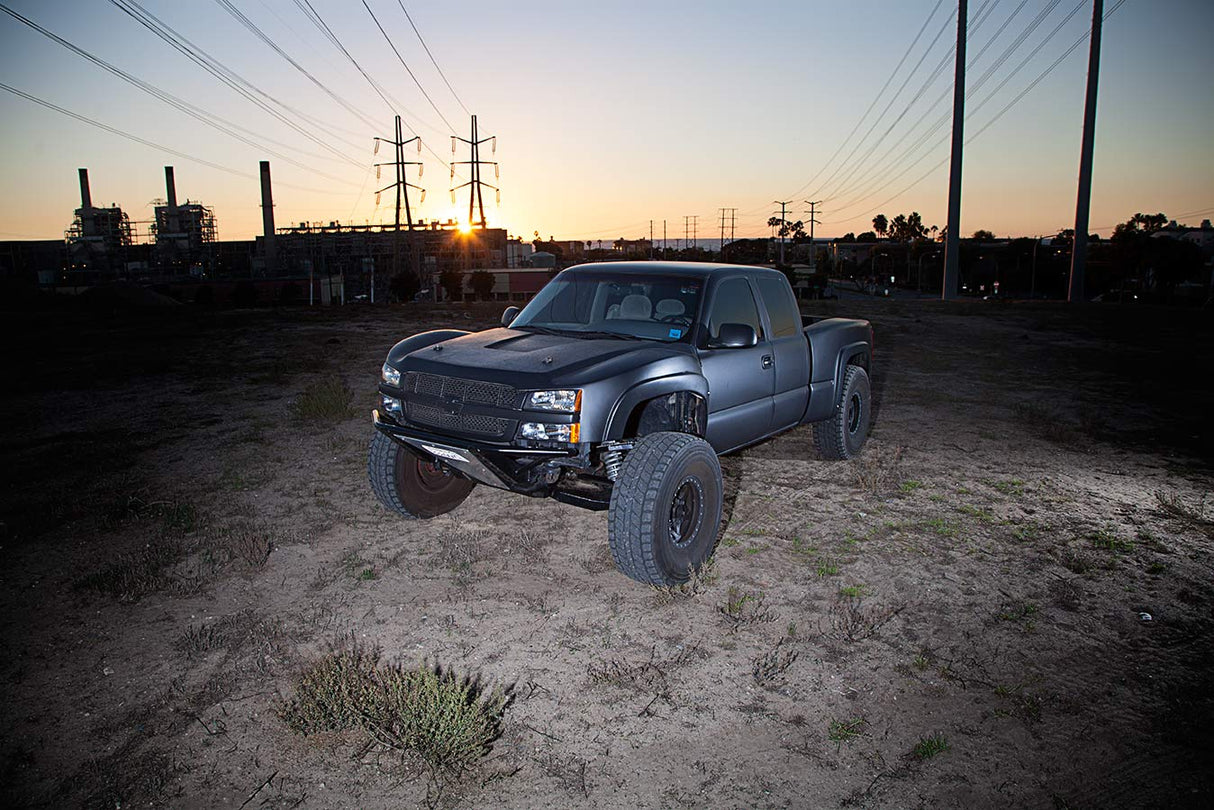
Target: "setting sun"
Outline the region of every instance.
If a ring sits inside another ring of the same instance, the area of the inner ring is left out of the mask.
[[[467,222],[460,222],[458,225],[458,230],[462,233],[467,234],[472,231],[472,227],[471,223]]]

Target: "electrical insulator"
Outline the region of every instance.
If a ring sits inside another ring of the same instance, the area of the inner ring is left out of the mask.
[[[452,190],[451,193],[451,200],[454,204],[456,199],[454,190]]]
[[[419,204],[425,202],[426,193],[425,189],[422,189],[421,192],[420,197]]]
[[[424,164],[419,164],[418,174],[419,178],[423,176],[424,174]]]
[[[421,154],[422,146],[422,142],[419,136],[417,139],[417,151],[419,155]]]
[[[454,155],[456,151],[456,142],[457,140],[455,136],[451,136],[451,150]]]
[[[380,144],[380,139],[375,137],[374,142],[374,147],[373,154],[377,155],[379,150]]]
[[[496,136],[493,136],[491,140],[491,150],[492,154],[496,154]]]
[[[375,197],[375,204],[378,206],[380,202],[381,192],[377,191]]]
[[[378,165],[376,167],[376,178],[377,180],[381,179],[381,172],[382,166]]]
[[[453,180],[455,172],[453,166],[451,166],[450,169],[450,176],[452,180]]]
[[[494,164],[495,166],[495,179],[500,179],[500,167],[498,164]]]
[[[500,207],[500,190],[496,190],[496,202]]]

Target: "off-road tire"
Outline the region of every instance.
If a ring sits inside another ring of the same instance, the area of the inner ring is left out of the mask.
[[[861,366],[849,365],[846,370],[843,381],[843,388],[839,403],[831,417],[825,420],[813,423],[814,444],[817,451],[823,458],[835,460],[851,459],[859,455],[866,442],[871,421],[871,393],[869,377]]]
[[[368,476],[371,487],[380,502],[388,509],[407,518],[430,518],[449,512],[463,502],[474,487],[474,482],[431,463],[419,454],[377,430],[373,433],[368,452]]]
[[[642,437],[625,458],[611,495],[608,517],[608,532],[610,547],[618,568],[629,577],[642,583],[663,586],[684,582],[709,559],[717,544],[722,511],[723,487],[721,468],[716,453],[706,441],[689,434],[670,432],[659,432]]]

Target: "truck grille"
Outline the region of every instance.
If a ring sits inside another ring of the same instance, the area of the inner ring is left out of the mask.
[[[473,434],[494,438],[507,438],[513,434],[516,423],[512,420],[477,414],[449,414],[438,408],[407,402],[407,416],[410,421],[435,427],[449,432]]]
[[[403,381],[403,390],[407,393],[414,393],[425,397],[444,398],[456,398],[468,403],[484,404],[502,408],[516,409],[517,389],[507,385],[490,383],[424,373],[408,372]]]

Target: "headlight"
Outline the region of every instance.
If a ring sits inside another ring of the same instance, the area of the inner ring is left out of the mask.
[[[525,439],[545,441],[556,441],[574,444],[578,443],[580,435],[580,427],[578,423],[569,424],[523,423],[519,430],[519,436]]]
[[[381,395],[381,404],[385,413],[395,416],[403,416],[402,404],[400,400],[386,395]]]
[[[538,410],[555,411],[572,413],[580,410],[582,389],[570,390],[535,391],[531,394],[528,400],[528,408]]]
[[[381,372],[381,376],[384,382],[394,387],[400,387],[401,375],[400,371],[385,363],[382,367]]]

